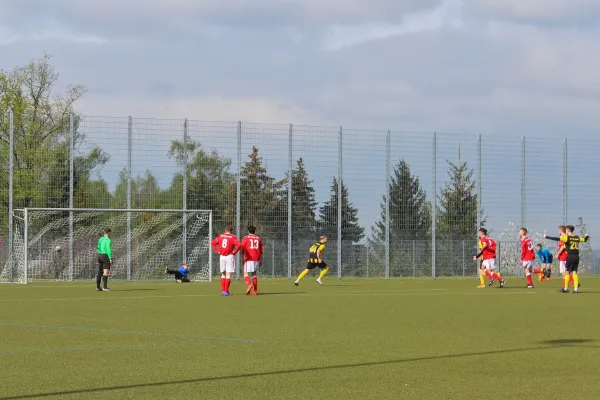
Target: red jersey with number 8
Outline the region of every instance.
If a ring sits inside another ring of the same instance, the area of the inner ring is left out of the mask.
[[[211,245],[214,251],[222,256],[227,256],[238,253],[236,252],[234,253],[236,246],[240,246],[240,243],[238,239],[234,234],[224,233],[217,236],[211,243]]]
[[[484,246],[482,255],[484,260],[496,259],[496,249],[497,248],[495,240],[492,239],[488,237],[485,236],[480,239],[482,244]]]
[[[258,262],[261,261],[263,251],[263,243],[261,238],[253,234],[249,234],[243,238],[241,246],[244,256],[243,262],[252,261]]]

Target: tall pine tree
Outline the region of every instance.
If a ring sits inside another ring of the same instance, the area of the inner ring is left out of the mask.
[[[287,209],[285,206],[284,185],[287,180],[277,181],[267,173],[266,169],[263,165],[263,158],[259,156],[259,149],[254,145],[249,156],[249,160],[245,163],[241,170],[241,220],[242,226],[250,224],[255,226],[260,234],[266,237],[277,238],[283,237],[284,233],[287,232]]]
[[[315,199],[315,188],[312,186],[313,182],[309,177],[304,165],[303,159],[299,157],[296,168],[292,172],[291,184],[292,194],[292,217],[293,237],[301,240],[304,239],[313,240],[313,236],[316,228],[316,215],[317,203]]]
[[[364,228],[360,226],[358,219],[358,210],[349,200],[349,193],[347,187],[342,183],[342,239],[350,243],[354,243],[358,242],[364,238]],[[331,188],[331,195],[330,200],[326,201],[319,210],[319,227],[322,232],[328,235],[330,240],[337,240],[338,232],[338,181],[334,176]]]
[[[459,159],[457,163],[447,162],[449,166],[448,174],[449,180],[445,187],[441,189],[439,198],[438,221],[438,235],[443,238],[454,239],[466,239],[473,238],[477,229],[478,197],[476,191],[476,183],[473,176],[474,172],[468,166],[467,161],[462,161],[459,153]],[[486,222],[482,217],[482,225]]]
[[[394,168],[389,184],[390,208],[390,269],[392,275],[406,275],[408,270],[412,270],[412,263],[406,263],[407,259],[411,259],[415,240],[419,241],[419,249],[426,245],[426,241],[431,235],[432,216],[430,203],[422,186],[418,177],[412,174],[409,164],[405,160],[401,160]],[[374,252],[373,257],[375,267],[383,268],[385,263],[386,225],[386,193],[383,197],[381,204],[381,217],[372,228],[372,236],[368,244]],[[423,252],[429,255],[429,250]]]
[[[412,174],[409,164],[402,159],[395,168],[389,184],[390,206],[390,241],[394,242],[399,240],[420,239],[425,239],[430,236],[431,220],[431,209],[430,204],[427,200],[425,192],[421,185],[419,178]],[[372,242],[384,243],[386,234],[386,195],[384,195],[381,204],[381,219],[374,224]]]

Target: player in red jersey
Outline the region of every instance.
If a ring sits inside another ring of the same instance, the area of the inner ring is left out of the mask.
[[[229,292],[231,281],[231,274],[235,272],[235,259],[234,255],[240,250],[240,243],[237,237],[232,234],[232,228],[229,224],[225,226],[225,232],[217,236],[211,243],[213,250],[220,256],[221,287],[223,296],[229,296],[233,295]]]
[[[533,268],[536,257],[533,243],[527,235],[529,231],[523,227],[519,230],[519,237],[521,241],[521,256],[520,260],[525,271],[526,277],[528,284],[528,288],[534,288],[533,282],[531,276],[532,273],[538,274],[544,272]]]
[[[263,242],[261,238],[255,235],[257,229],[253,226],[248,226],[248,235],[244,237],[241,243],[241,250],[243,253],[244,279],[247,285],[246,295],[249,295],[252,290],[254,295],[258,293],[257,288],[258,283],[256,273],[259,267],[262,266],[263,260]]]
[[[487,236],[487,229],[481,228],[478,232],[478,234],[482,247],[479,253],[473,257],[474,262],[481,257],[483,262],[480,268],[485,276],[487,276],[490,281],[490,286],[493,284],[496,278],[500,283],[500,288],[504,287],[506,281],[495,271],[496,247],[497,249],[496,241]],[[481,274],[481,284],[477,287],[481,288],[485,287],[483,281],[483,277]]]
[[[560,271],[563,278],[568,274],[567,267],[566,268],[568,253],[567,255],[565,244],[564,242],[558,241],[558,247],[557,258],[560,264]],[[562,225],[558,227],[559,233],[559,237],[566,235],[566,225]],[[569,274],[569,278],[570,282],[568,283],[574,284],[573,276]]]

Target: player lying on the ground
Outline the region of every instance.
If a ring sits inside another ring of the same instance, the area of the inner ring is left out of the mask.
[[[323,284],[322,280],[325,276],[329,270],[329,266],[323,261],[323,256],[328,239],[327,235],[324,234],[320,236],[320,241],[313,244],[309,249],[309,256],[306,269],[300,273],[297,279],[294,283],[298,287],[300,282],[312,269],[318,268],[321,270],[319,278],[318,278],[316,283]]]
[[[496,247],[497,249],[496,241],[487,236],[487,231],[485,228],[481,228],[478,233],[481,245],[481,251],[472,259],[475,261],[480,258],[483,260],[482,266],[480,268],[480,284],[478,288],[485,288],[484,275],[488,277],[490,281],[490,286],[494,283],[496,278],[500,283],[500,287],[504,287],[506,281],[495,271]]]
[[[174,275],[177,282],[181,283],[184,282],[190,282],[190,281],[187,276],[189,272],[189,268],[187,264],[181,264],[181,266],[176,270],[172,270],[167,267],[165,271],[167,274]]]
[[[570,277],[572,277],[573,287],[573,293],[579,293],[579,284],[578,269],[580,260],[579,249],[579,244],[589,241],[589,236],[587,233],[583,238],[574,234],[575,227],[569,224],[566,228],[566,234],[559,237],[551,237],[544,234],[544,238],[564,243],[567,254],[567,260],[566,264],[567,274],[564,278],[563,283],[563,288],[559,291],[563,293],[568,293],[569,289]]]
[[[541,267],[542,272],[537,275],[540,282],[545,279],[550,280],[551,278],[551,267],[553,260],[553,255],[548,249],[543,247],[541,243],[536,246],[536,253],[540,261]]]

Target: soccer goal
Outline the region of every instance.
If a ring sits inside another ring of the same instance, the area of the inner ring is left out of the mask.
[[[189,278],[193,281],[212,281],[212,255],[210,249],[212,230],[212,210],[114,209],[27,208],[14,210],[13,225],[12,258],[4,265],[0,274],[0,283],[25,283],[47,281],[78,281],[94,279],[97,272],[97,243],[106,227],[111,229],[113,260],[110,279],[135,280],[164,280],[174,278],[165,273],[166,268],[176,269],[181,263],[187,263],[190,269]]]

